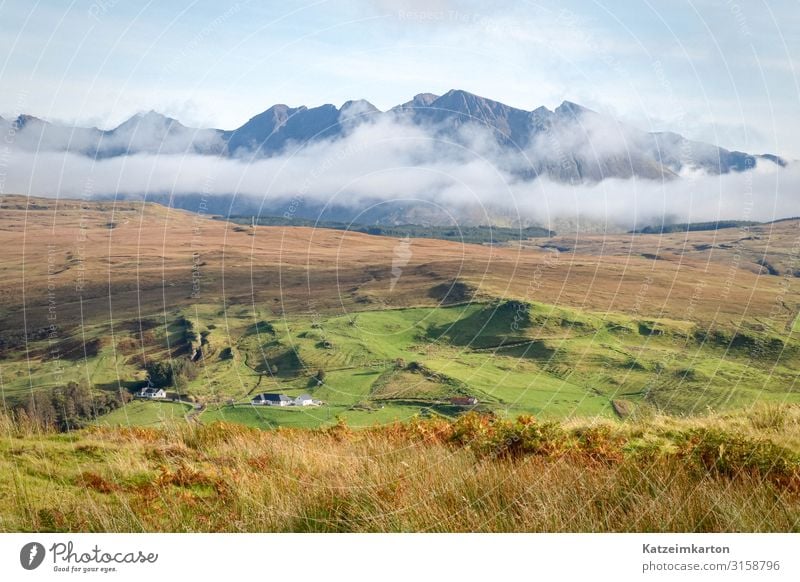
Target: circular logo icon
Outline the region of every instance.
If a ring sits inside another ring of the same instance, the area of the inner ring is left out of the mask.
[[[43,545],[37,542],[30,542],[23,546],[20,552],[20,562],[23,568],[27,570],[33,570],[40,566],[45,557],[45,549]]]

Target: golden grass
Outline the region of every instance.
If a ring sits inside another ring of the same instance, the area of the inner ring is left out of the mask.
[[[360,532],[437,531],[578,531],[800,531],[800,406],[785,406],[767,416],[783,420],[763,424],[760,411],[686,419],[659,417],[623,423],[572,421],[568,424],[542,423],[528,417],[509,422],[468,414],[455,421],[433,419],[355,431],[342,424],[325,430],[258,431],[238,425],[170,426],[163,429],[95,429],[63,435],[35,433],[0,419],[0,531],[356,531]]]

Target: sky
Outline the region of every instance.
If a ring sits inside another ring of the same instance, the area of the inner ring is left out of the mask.
[[[800,159],[800,1],[747,1],[742,0],[567,2],[419,0],[237,2],[105,0],[39,1],[25,0],[0,3],[0,115],[7,118],[26,113],[47,119],[110,128],[138,112],[153,109],[193,126],[233,129],[274,103],[311,106],[364,98],[384,110],[422,92],[443,93],[456,87],[530,111],[543,104],[551,109],[566,99],[612,115],[646,130],[668,130],[725,147],[756,153],[769,152]]]

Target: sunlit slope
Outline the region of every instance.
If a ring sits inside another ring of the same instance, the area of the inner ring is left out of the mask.
[[[231,418],[259,426],[319,426],[342,416],[358,424],[382,423],[419,414],[458,414],[448,401],[457,396],[475,396],[484,410],[500,414],[625,416],[644,408],[677,413],[746,406],[756,401],[794,401],[798,364],[794,323],[800,301],[792,272],[756,274],[749,265],[687,254],[654,259],[650,252],[624,253],[622,239],[584,238],[569,248],[558,238],[547,248],[502,248],[423,239],[401,240],[333,230],[292,227],[246,227],[152,204],[67,201],[7,196],[0,199],[0,240],[5,251],[0,267],[0,340],[3,392],[12,403],[21,401],[34,390],[85,381],[96,389],[133,391],[144,382],[146,362],[184,360],[195,356],[202,337],[202,357],[197,360],[198,372],[181,390],[208,406],[200,418]],[[327,406],[313,411],[256,411],[242,404],[264,389],[295,395],[310,391]],[[788,265],[797,221],[786,221],[758,234],[769,264]],[[658,235],[628,235],[638,250],[650,249]],[[327,374],[322,385],[312,380],[320,369]],[[152,421],[149,412],[128,416]],[[712,235],[690,232],[701,241]]]

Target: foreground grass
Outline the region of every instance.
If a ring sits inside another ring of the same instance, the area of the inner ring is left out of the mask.
[[[539,422],[527,416],[511,422],[468,414],[456,420],[420,420],[355,431],[342,424],[327,429],[262,431],[239,425],[218,423],[202,426],[177,424],[158,429],[97,427],[72,434],[37,433],[2,421],[0,447],[0,531],[378,531],[580,531],[800,531],[800,406],[764,406],[753,411],[688,419],[654,417],[621,423],[572,421],[568,424]]]

